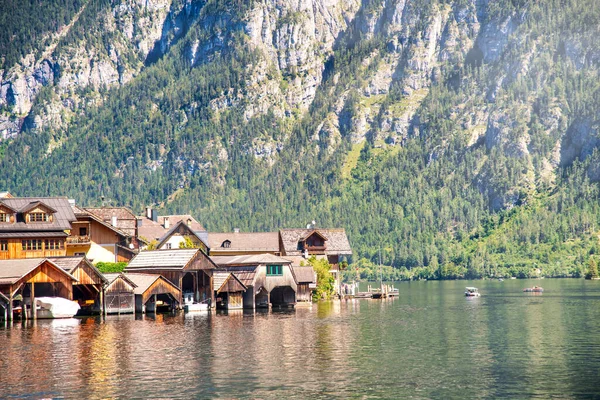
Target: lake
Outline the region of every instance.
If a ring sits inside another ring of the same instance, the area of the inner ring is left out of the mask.
[[[600,395],[600,282],[580,279],[537,280],[412,282],[394,284],[400,291],[400,298],[383,300],[353,300],[325,302],[294,310],[145,316],[115,316],[65,320],[42,320],[9,326],[0,325],[0,398],[273,398],[518,398],[587,398]],[[480,298],[465,298],[464,286],[477,286],[482,294]],[[522,289],[533,285],[544,286],[544,294],[523,293]]]

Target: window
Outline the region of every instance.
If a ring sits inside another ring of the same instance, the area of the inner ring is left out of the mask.
[[[87,227],[80,227],[79,230],[79,236],[86,236],[87,234]]]
[[[279,276],[283,275],[283,272],[282,265],[267,265],[267,276]]]
[[[22,243],[22,249],[26,251],[42,250],[43,248],[42,244],[42,240],[36,239],[32,239],[28,240],[23,240]]]
[[[165,246],[166,249],[170,249],[172,248],[172,244],[170,243],[166,243]]]
[[[0,212],[0,223],[5,223],[10,221],[10,215],[6,213],[2,212]]]
[[[49,216],[47,213],[41,212],[36,212],[34,213],[30,213],[29,216],[29,222],[48,222],[49,220]]]
[[[0,240],[0,251],[8,251],[8,241],[6,240]]]
[[[64,248],[64,244],[63,240],[57,239],[47,239],[45,242],[45,246],[46,250],[60,250]]]
[[[221,247],[224,248],[230,248],[231,246],[231,241],[227,240],[226,240],[222,243]]]

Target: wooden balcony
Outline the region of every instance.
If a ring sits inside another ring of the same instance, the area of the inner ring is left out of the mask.
[[[70,236],[66,238],[66,244],[69,245],[89,244],[91,241],[90,236],[86,235],[83,236],[77,235],[73,236]]]
[[[326,246],[322,245],[324,246],[306,246],[305,248],[308,252],[310,254],[324,254],[326,249]]]

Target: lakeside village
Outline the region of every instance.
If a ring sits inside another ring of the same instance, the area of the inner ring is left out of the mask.
[[[175,310],[198,311],[290,307],[311,304],[313,293],[317,288],[317,273],[309,261],[329,262],[334,294],[341,297],[348,293],[348,287],[341,284],[341,272],[352,252],[345,230],[317,228],[314,223],[302,229],[281,229],[276,232],[209,232],[190,215],[158,215],[157,211],[147,207],[143,216],[137,216],[125,207],[82,207],[65,197],[15,197],[7,192],[0,192],[0,319],[7,320],[69,317],[75,315],[146,313]],[[100,271],[97,266],[116,266],[112,263],[126,263],[124,270],[110,273]]]

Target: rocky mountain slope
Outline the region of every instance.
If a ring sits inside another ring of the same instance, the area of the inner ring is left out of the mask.
[[[73,12],[64,25],[37,34],[45,41],[27,46],[19,60],[0,69],[0,152],[3,174],[0,185],[20,194],[68,194],[83,202],[94,202],[102,195],[137,209],[150,203],[197,213],[211,229],[272,229],[317,219],[321,224],[345,225],[361,257],[373,257],[373,246],[383,246],[388,265],[438,269],[439,265],[483,271],[473,265],[483,245],[494,249],[482,262],[503,265],[551,264],[541,259],[547,248],[577,238],[586,242],[578,252],[589,252],[595,231],[597,200],[592,197],[600,178],[598,122],[600,49],[593,40],[600,32],[600,8],[593,0],[527,2],[523,0],[293,0],[216,1],[173,0],[73,1]],[[574,180],[583,180],[586,193],[576,195],[583,205],[566,207],[589,210],[570,217],[595,220],[548,240],[538,234],[563,225],[568,211],[546,221],[522,217],[522,213],[549,214],[561,195],[574,197]],[[522,226],[507,225],[508,217],[529,220],[528,235],[532,248],[506,256],[495,241],[518,242]]]

